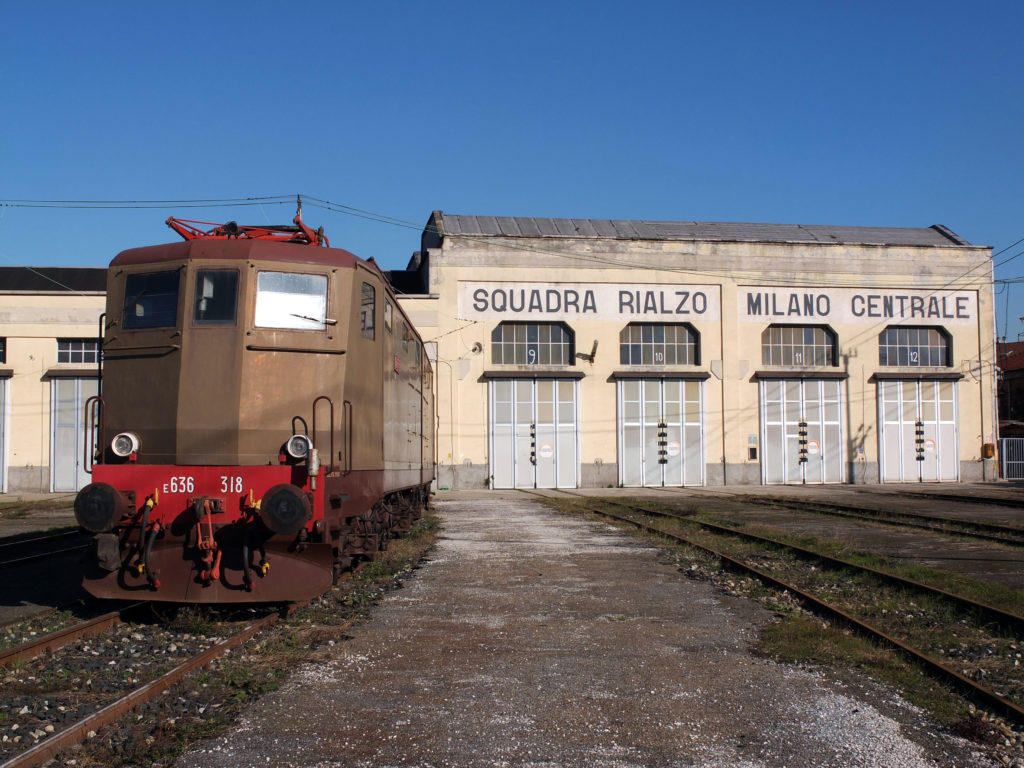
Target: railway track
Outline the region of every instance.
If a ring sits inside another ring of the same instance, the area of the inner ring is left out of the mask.
[[[856,616],[847,609],[767,570],[745,558],[724,551],[723,536],[752,542],[760,547],[789,552],[801,559],[813,558],[829,568],[870,575],[871,579],[878,579],[952,603],[978,621],[995,623],[1010,630],[1019,639],[1024,631],[1024,617],[1011,612],[889,573],[860,565],[764,536],[694,519],[688,516],[608,499],[600,502],[630,510],[630,515],[619,515],[599,507],[596,500],[578,494],[559,492],[588,502],[582,509],[610,519],[619,521],[710,554],[728,568],[747,573],[772,588],[784,590],[795,596],[810,610],[839,621],[911,657],[935,675],[950,683],[981,704],[1024,726],[1024,708],[1017,697],[1012,698],[974,680],[934,657],[933,652],[911,644],[863,618]],[[636,516],[669,518],[676,524],[717,537],[718,544],[664,529],[635,518]]]
[[[939,515],[930,515],[906,511],[892,510],[831,502],[786,500],[775,497],[737,496],[736,498],[744,503],[830,515],[969,538],[1024,548],[1024,528],[981,521],[957,519]]]
[[[763,496],[730,492],[717,494],[747,504],[855,519],[879,524],[896,526],[1014,546],[1024,547],[1024,527],[981,521],[952,518],[945,516],[835,502],[810,501],[770,496]],[[920,499],[940,499],[974,503],[978,499],[971,498],[943,497],[936,494],[911,494]],[[651,490],[661,491],[669,496],[680,497],[679,489],[656,487]]]
[[[37,657],[48,652],[52,653],[80,639],[103,633],[121,623],[127,614],[147,604],[142,601],[68,626],[9,648],[0,651],[0,668],[5,668]]]
[[[959,494],[945,493],[938,491],[922,491],[906,489],[901,489],[899,493],[885,493],[887,495],[907,497],[908,496],[920,499],[958,502],[965,503],[993,505],[1014,508],[1024,508],[1024,497],[1021,496],[1019,487],[1010,486],[1011,490],[1007,492],[1000,492],[995,495],[964,493]]]
[[[127,713],[152,701],[191,673],[204,667],[255,636],[270,629],[283,617],[290,615],[308,603],[288,603],[283,610],[276,610],[232,630],[226,638],[204,643],[189,655],[148,683],[115,692],[105,691],[102,705],[72,722],[65,722],[59,731],[51,722],[49,730],[37,723],[24,729],[36,743],[19,752],[6,738],[0,745],[0,768],[26,768],[43,764],[65,750],[82,742],[98,730],[115,722]],[[0,652],[0,668],[11,669],[47,654],[55,654],[79,641],[113,632],[130,624],[128,615],[135,615],[153,603],[139,602],[69,626]],[[103,659],[110,658],[104,665],[121,667],[129,663],[116,649],[104,656],[87,645],[81,650],[84,655],[96,654]],[[61,705],[53,706],[62,694],[41,690],[35,698],[44,700],[44,709],[59,711]],[[130,632],[120,638],[120,644],[140,638],[140,634],[147,631],[142,625],[134,625]],[[353,575],[363,570],[370,563],[362,563],[342,576],[339,583],[350,580]],[[343,632],[359,618],[354,616],[336,627],[336,631]],[[174,649],[177,642],[165,639],[150,645]],[[31,675],[32,679],[53,677],[44,671]],[[66,661],[58,658],[55,664],[59,671],[65,669]],[[196,639],[186,632],[181,646]],[[92,698],[92,691],[82,691],[82,698]],[[92,669],[103,668],[93,661]],[[22,709],[35,709],[27,703]]]
[[[35,744],[0,764],[0,768],[26,768],[39,765],[53,758],[63,750],[82,742],[91,733],[114,722],[131,710],[159,696],[190,673],[204,666],[273,625],[279,618],[279,614],[273,613],[254,622],[233,633],[227,638],[195,654],[149,683],[130,690],[91,714],[74,722],[48,738],[43,737]]]

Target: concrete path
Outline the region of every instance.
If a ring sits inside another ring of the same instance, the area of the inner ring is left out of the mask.
[[[722,597],[708,584],[689,581],[660,553],[601,525],[558,516],[532,501],[491,498],[448,500],[436,505],[445,522],[444,536],[430,562],[403,589],[388,596],[350,642],[337,646],[332,662],[302,667],[278,690],[255,704],[228,736],[207,741],[177,761],[179,768],[390,766],[536,766],[540,767],[735,766],[746,768],[988,766],[966,743],[939,735],[909,704],[868,682],[845,685],[812,671],[773,663],[750,653],[749,645],[770,615],[749,601]]]

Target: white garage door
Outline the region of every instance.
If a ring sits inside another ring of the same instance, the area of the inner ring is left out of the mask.
[[[494,488],[574,488],[579,486],[578,403],[577,381],[572,380],[550,379],[500,379],[490,382],[490,472]]]
[[[959,477],[959,460],[956,405],[956,383],[951,381],[906,380],[888,380],[878,382],[881,478],[883,482],[957,481]]]
[[[766,484],[815,484],[844,482],[843,465],[844,457],[842,421],[842,381],[832,379],[823,380],[813,379],[780,380],[761,380],[762,460],[763,479]]]
[[[618,463],[620,484],[628,487],[702,485],[704,481],[704,457],[702,381],[637,379],[618,381]]]

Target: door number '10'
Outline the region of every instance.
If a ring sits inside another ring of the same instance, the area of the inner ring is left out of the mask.
[[[243,490],[243,477],[239,476],[220,476],[221,484],[220,492],[227,493],[241,493]]]

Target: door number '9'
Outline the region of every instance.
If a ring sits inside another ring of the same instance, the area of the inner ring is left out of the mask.
[[[243,478],[240,476],[220,476],[221,485],[220,489],[222,493],[241,493],[243,489]]]

